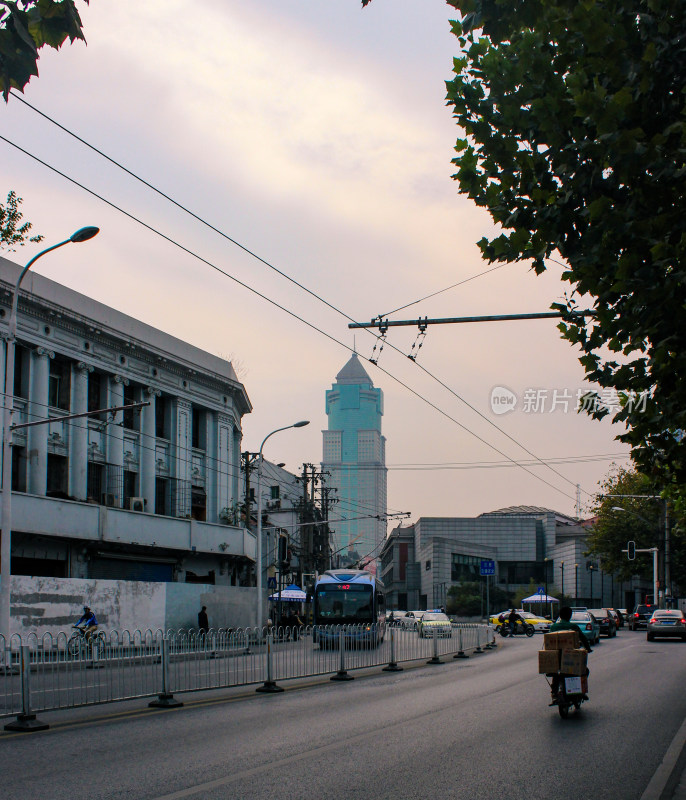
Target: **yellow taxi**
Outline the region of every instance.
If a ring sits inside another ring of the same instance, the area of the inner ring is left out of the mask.
[[[548,632],[552,623],[550,620],[522,609],[516,609],[517,614],[528,623],[533,626],[536,632]],[[502,624],[499,619],[501,613],[506,620],[511,610],[509,609],[490,616],[489,622],[497,628]]]

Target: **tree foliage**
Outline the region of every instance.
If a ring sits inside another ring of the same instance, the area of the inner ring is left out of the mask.
[[[648,580],[652,580],[652,558],[650,554],[639,554],[634,561],[629,561],[625,551],[628,541],[634,541],[638,549],[658,547],[662,564],[664,551],[665,494],[654,478],[630,469],[618,468],[609,475],[601,485],[593,510],[597,518],[588,538],[589,554],[599,556],[604,571],[616,573],[621,580],[628,580],[634,575],[639,575]],[[686,587],[686,539],[684,535],[686,519],[681,511],[670,503],[669,511],[671,588]],[[617,511],[618,506],[625,511]]]
[[[686,126],[684,80],[686,73],[686,15],[683,0],[447,0],[460,16],[450,25],[460,44],[446,98],[465,137],[457,140],[456,174],[461,192],[488,211],[503,233],[478,243],[488,261],[530,261],[539,275],[553,256],[564,260],[563,280],[570,284],[565,303],[553,306],[564,312],[561,334],[581,351],[580,361],[589,379],[614,401],[611,405],[590,403],[585,409],[598,418],[610,412],[627,430],[618,437],[631,445],[634,457],[648,473],[667,468],[684,480],[686,443],[681,432],[686,430],[686,285],[684,263],[686,252]],[[595,317],[587,321],[570,313],[589,297]],[[645,409],[634,399],[649,396]],[[615,391],[625,402],[615,402]]]
[[[447,604],[446,609],[447,613],[467,617],[478,616],[485,612],[485,588],[483,583],[475,582],[465,582],[458,584],[454,584],[447,590]],[[495,609],[500,610],[506,607],[511,601],[511,595],[501,588],[492,584],[489,591],[489,598],[491,610]]]
[[[461,21],[452,22],[462,53],[454,62],[455,77],[448,85],[448,101],[466,138],[457,141],[456,174],[460,190],[486,209],[505,232],[478,244],[488,261],[530,260],[537,274],[545,271],[549,257],[560,255],[568,266],[562,276],[571,286],[566,303],[554,306],[566,313],[560,328],[564,337],[583,350],[580,359],[589,380],[630,400],[614,404],[614,419],[628,426],[619,438],[631,444],[634,457],[647,468],[668,465],[675,470],[686,469],[680,432],[686,429],[686,315],[686,275],[683,262],[686,255],[686,128],[684,82],[686,71],[686,18],[682,0],[451,0],[449,4],[461,12]],[[589,321],[571,314],[590,295],[595,316]],[[608,406],[593,405],[588,409],[596,418],[608,414]],[[645,407],[631,399],[649,396]]]
[[[68,37],[72,44],[76,38],[85,41],[80,16],[73,0],[19,0],[15,2],[0,0],[0,86],[6,103],[12,88],[22,91],[31,78],[38,75],[39,49],[46,45],[58,50]],[[83,0],[87,5],[89,0]]]
[[[23,198],[18,197],[14,191],[10,190],[7,196],[6,204],[0,203],[0,250],[5,248],[13,252],[17,246],[22,246],[27,242],[37,243],[43,240],[43,235],[28,236],[32,227],[32,223],[28,222],[21,223],[23,215],[19,208]]]

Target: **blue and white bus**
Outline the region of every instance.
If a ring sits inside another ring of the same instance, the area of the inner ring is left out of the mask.
[[[382,642],[385,634],[385,599],[383,583],[370,572],[363,570],[340,569],[327,571],[318,577],[315,583],[313,598],[314,641],[319,643],[322,650],[328,645],[337,646],[340,630],[337,626],[345,625],[344,634],[346,640],[375,646]]]

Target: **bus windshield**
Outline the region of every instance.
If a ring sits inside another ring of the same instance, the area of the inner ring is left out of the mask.
[[[373,622],[373,606],[372,587],[368,585],[355,585],[351,592],[353,585],[346,585],[326,584],[316,588],[316,622],[323,625],[333,625],[347,623]]]

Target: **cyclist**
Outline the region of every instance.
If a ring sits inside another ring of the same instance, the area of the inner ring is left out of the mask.
[[[93,611],[87,606],[83,606],[83,614],[77,622],[75,627],[80,628],[87,639],[89,639],[98,627],[98,621]],[[79,627],[83,624],[82,628]]]

